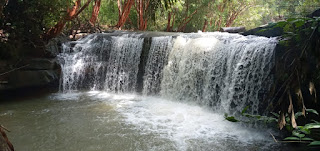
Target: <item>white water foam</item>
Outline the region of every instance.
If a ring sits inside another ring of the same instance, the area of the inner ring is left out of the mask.
[[[144,97],[132,94],[112,94],[104,92],[95,91],[87,93],[87,95],[96,100],[105,101],[108,105],[113,104],[114,108],[123,116],[126,123],[134,126],[135,131],[140,133],[151,134],[163,139],[167,139],[174,143],[176,150],[237,150],[238,146],[244,147],[252,145],[257,145],[261,150],[266,149],[267,146],[272,144],[272,138],[268,136],[269,134],[250,128],[245,128],[237,123],[233,123],[225,120],[221,114],[212,112],[209,108],[200,107],[195,104],[189,104],[171,101],[153,97]],[[154,150],[162,150],[158,148]]]

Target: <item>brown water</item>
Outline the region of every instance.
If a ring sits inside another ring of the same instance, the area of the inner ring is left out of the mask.
[[[61,150],[74,151],[111,151],[134,150],[247,150],[273,150],[277,147],[270,136],[268,132],[262,132],[255,129],[247,128],[235,123],[225,121],[222,114],[214,113],[209,109],[192,104],[186,104],[153,97],[147,97],[131,94],[124,94],[118,95],[95,91],[63,94],[61,93],[53,93],[35,97],[31,97],[20,99],[2,101],[0,105],[0,123],[4,125],[11,131],[8,136],[17,151],[57,151]]]

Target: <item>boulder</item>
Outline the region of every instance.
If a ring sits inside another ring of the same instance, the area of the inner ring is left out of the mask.
[[[16,89],[28,87],[39,87],[48,85],[55,82],[58,82],[59,77],[57,72],[53,70],[37,70],[33,71],[29,70],[30,71],[26,71],[20,70],[22,71],[17,71],[10,73],[9,77],[8,75],[8,80],[7,84],[5,84],[8,89]]]
[[[4,61],[0,62],[0,67],[4,67],[0,71],[0,91],[7,90],[12,90],[31,87],[41,87],[48,86],[53,87],[51,86],[57,87],[59,80],[60,66],[55,59],[35,58],[30,58],[23,60],[18,63],[8,62]],[[13,66],[14,63],[14,68]]]
[[[238,33],[245,32],[246,28],[245,30],[245,27],[223,27],[219,30],[222,32],[234,33]]]
[[[68,41],[70,41],[70,39],[68,37],[64,36],[58,36],[58,37],[51,39],[46,46],[45,50],[46,54],[47,57],[54,58],[60,53],[61,53],[62,49],[62,44]]]
[[[246,36],[249,35],[263,36],[268,37],[276,37],[281,36],[284,32],[282,28],[280,27],[275,26],[278,24],[275,23],[269,23],[271,24],[264,25],[247,31],[241,34]]]
[[[316,17],[320,17],[320,9],[315,10],[313,13],[312,13],[308,15],[306,16],[310,18]]]

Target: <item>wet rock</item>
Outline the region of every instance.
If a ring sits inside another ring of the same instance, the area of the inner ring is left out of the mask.
[[[62,48],[62,44],[68,41],[69,41],[71,40],[67,38],[69,37],[63,36],[58,36],[58,37],[51,39],[46,46],[45,50],[46,52],[46,57],[50,57],[53,58],[55,57],[61,52]]]
[[[57,62],[55,61],[57,60],[51,59],[40,58],[37,58],[33,59],[29,59],[25,60],[20,63],[19,62],[19,66],[25,66],[25,67],[21,69],[23,70],[51,70],[59,68],[59,66]]]
[[[222,32],[234,33],[238,33],[245,32],[246,28],[245,30],[245,27],[223,27],[219,30]]]
[[[41,87],[48,86],[53,87],[51,86],[57,87],[59,82],[60,66],[55,59],[35,58],[30,58],[17,62],[4,61],[0,62],[0,67],[4,67],[0,71],[0,91],[8,90],[12,90],[31,87]]]
[[[264,25],[247,31],[242,34],[243,35],[247,36],[248,35],[264,36],[267,37],[276,37],[281,36],[284,32],[282,28],[280,27],[275,26],[278,24],[274,23],[269,23],[271,24]]]

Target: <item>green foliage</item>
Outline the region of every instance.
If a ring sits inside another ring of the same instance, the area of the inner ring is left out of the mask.
[[[298,126],[296,129],[292,127],[289,116],[287,115],[285,119],[286,119],[286,127],[287,131],[291,132],[291,136],[284,138],[284,141],[288,141],[307,142],[312,142],[310,143],[317,142],[313,137],[315,136],[312,133],[312,129],[319,129],[320,127],[320,122],[318,122],[314,120],[313,119],[311,123],[308,123],[303,126]],[[319,115],[317,111],[313,109],[306,109],[307,114],[308,113],[312,113],[316,115]],[[298,112],[295,114],[295,118],[296,120],[301,116],[303,116],[302,112]],[[278,118],[279,118],[279,114],[275,113],[270,113],[274,116]]]
[[[238,120],[233,116],[228,116],[228,115],[226,112],[224,116],[225,118],[225,119],[231,122],[239,122],[239,120]]]
[[[316,122],[318,123],[309,123],[303,126],[298,126],[298,128],[293,130],[292,131],[292,136],[288,137],[287,137],[283,140],[291,140],[304,141],[311,142],[310,145],[314,144],[313,145],[317,144],[317,142],[320,142],[312,138],[313,136],[311,132],[312,129],[319,129],[320,127],[320,123]]]
[[[1,42],[3,44],[0,44],[2,48],[1,57],[5,57],[14,58],[21,57],[25,55],[30,55],[29,50],[38,47],[43,47],[45,44],[42,39],[42,35],[45,31],[53,26],[60,18],[66,9],[73,2],[69,1],[57,0],[53,4],[51,0],[31,0],[27,1],[15,0],[10,0],[3,10],[0,23],[0,28],[6,36]]]
[[[313,122],[308,123],[303,126],[298,126],[296,129],[292,127],[289,116],[287,114],[285,118],[286,122],[286,125],[287,131],[291,132],[291,136],[287,137],[283,139],[285,141],[302,142],[306,143],[307,142],[311,143],[308,145],[319,145],[319,141],[315,140],[315,135],[319,135],[317,134],[312,134],[312,130],[315,129],[320,129],[320,122],[313,120],[311,121]],[[241,112],[242,117],[240,121],[233,116],[229,116],[225,113],[224,118],[225,116],[225,119],[231,122],[236,122],[253,123],[262,121],[267,124],[272,123],[275,125],[273,126],[277,125],[277,119],[280,115],[276,113],[272,112],[271,113],[272,116],[252,115],[245,112],[249,109],[249,106],[246,106]],[[308,113],[313,113],[311,114],[319,115],[317,111],[313,109],[306,109],[307,114]],[[298,119],[302,114],[303,113],[299,112],[295,114],[295,119]]]
[[[226,112],[224,116],[226,120],[233,122],[237,122],[252,123],[261,122],[266,124],[273,123],[277,122],[277,119],[273,117],[264,116],[260,115],[254,115],[246,113],[247,111],[250,107],[251,106],[246,106],[241,112],[241,116],[243,117],[239,117],[242,119],[237,119],[233,116],[228,116],[228,115]]]
[[[309,144],[311,146],[320,146],[320,141],[314,141]]]

